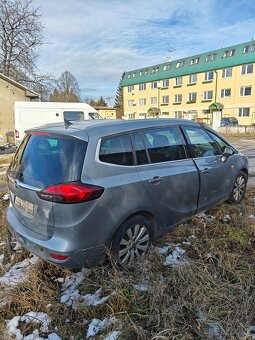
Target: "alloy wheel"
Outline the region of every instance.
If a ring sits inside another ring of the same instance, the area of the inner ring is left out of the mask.
[[[148,229],[143,225],[139,224],[135,224],[128,229],[126,231],[120,242],[119,253],[119,259],[122,264],[126,264],[130,265],[133,261],[140,258],[144,256],[147,251],[149,247],[150,241],[150,237]]]
[[[242,198],[245,192],[246,183],[245,178],[241,175],[239,176],[238,176],[235,182],[233,192],[233,197],[237,203],[241,198]]]

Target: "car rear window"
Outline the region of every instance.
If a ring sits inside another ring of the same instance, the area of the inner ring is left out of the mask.
[[[20,181],[32,186],[39,188],[43,188],[49,185],[54,184],[79,180],[81,176],[81,172],[86,151],[87,146],[87,142],[79,140],[74,138],[58,136],[50,136],[33,134],[26,136],[16,153],[13,161],[9,170],[9,172],[15,174],[15,178],[19,178]]]

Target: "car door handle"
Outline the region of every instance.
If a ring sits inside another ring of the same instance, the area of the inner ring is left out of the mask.
[[[163,179],[162,178],[158,176],[154,176],[153,178],[149,180],[149,183],[154,184],[161,183],[159,182]]]
[[[205,168],[202,170],[201,171],[202,174],[206,174],[210,172],[209,168]]]

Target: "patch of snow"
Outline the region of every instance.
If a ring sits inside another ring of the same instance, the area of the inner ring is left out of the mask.
[[[22,316],[16,316],[10,320],[7,321],[6,326],[7,331],[8,335],[13,336],[14,336],[16,340],[40,340],[44,338],[39,337],[39,330],[37,329],[34,330],[33,333],[24,337],[23,336],[20,329],[18,327],[20,322],[31,323],[38,325],[39,325],[39,329],[43,332],[48,332],[48,328],[50,324],[51,320],[48,316],[48,315],[42,312],[30,312]]]
[[[61,338],[57,335],[59,334],[54,333],[50,333],[49,335],[48,333],[48,337],[47,340],[61,340]]]
[[[196,239],[197,237],[193,234],[188,237],[190,239],[191,238],[192,239]]]
[[[229,215],[225,215],[223,218],[223,222],[227,222],[231,221],[231,219]]]
[[[197,215],[197,217],[204,220],[208,222],[212,222],[216,217],[211,215],[208,215],[204,213],[200,213],[202,214]]]
[[[5,246],[6,244],[6,242],[0,242],[0,246]]]
[[[1,277],[0,278],[0,284],[1,284],[8,287],[13,287],[22,282],[26,279],[27,275],[27,269],[38,261],[38,257],[36,256],[31,257],[33,258],[28,258],[24,260],[21,262],[17,263],[7,272]]]
[[[187,265],[189,264],[189,261],[183,258],[183,254],[187,251],[181,247],[183,244],[186,245],[191,245],[191,243],[189,242],[183,242],[181,243],[177,243],[169,244],[169,245],[158,248],[159,253],[163,255],[167,255],[165,259],[164,265],[167,266]]]
[[[4,259],[4,254],[0,254],[0,264],[1,266]]]
[[[102,297],[100,297],[102,290],[102,288],[100,288],[93,294],[87,294],[83,296],[81,296],[82,301],[83,300],[82,304],[84,304],[88,306],[96,306],[105,302],[114,294],[114,292],[109,295]]]
[[[62,283],[66,280],[65,279],[64,277],[59,277],[61,278],[57,278],[53,281],[57,282]]]
[[[102,320],[94,318],[89,325],[86,336],[87,339],[91,337],[93,337],[101,331],[108,327],[110,325],[115,322],[116,319],[114,318],[107,318]]]
[[[104,336],[104,340],[116,340],[120,334],[120,331],[114,331],[110,332],[105,338]]]
[[[0,198],[4,201],[10,200],[9,199],[9,193],[5,193],[7,194],[5,194]]]
[[[143,292],[147,292],[149,289],[150,288],[148,284],[146,283],[142,283],[144,284],[132,284],[133,287],[137,290]]]

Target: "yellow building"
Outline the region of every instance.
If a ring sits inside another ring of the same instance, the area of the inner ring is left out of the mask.
[[[122,117],[122,115],[119,109],[117,108],[111,108],[99,106],[94,106],[94,107],[98,112],[103,119],[121,119]]]
[[[39,94],[18,83],[10,78],[0,73],[0,140],[5,140],[10,137],[14,137],[14,101],[26,101],[34,100],[39,98]]]
[[[183,118],[195,120],[208,124],[211,124],[213,112],[217,111],[221,112],[222,117],[234,117],[238,119],[239,125],[250,125],[255,123],[255,42],[253,41],[201,54],[132,71],[126,72],[121,84],[123,88],[124,104],[124,119],[160,117],[165,118]]]

